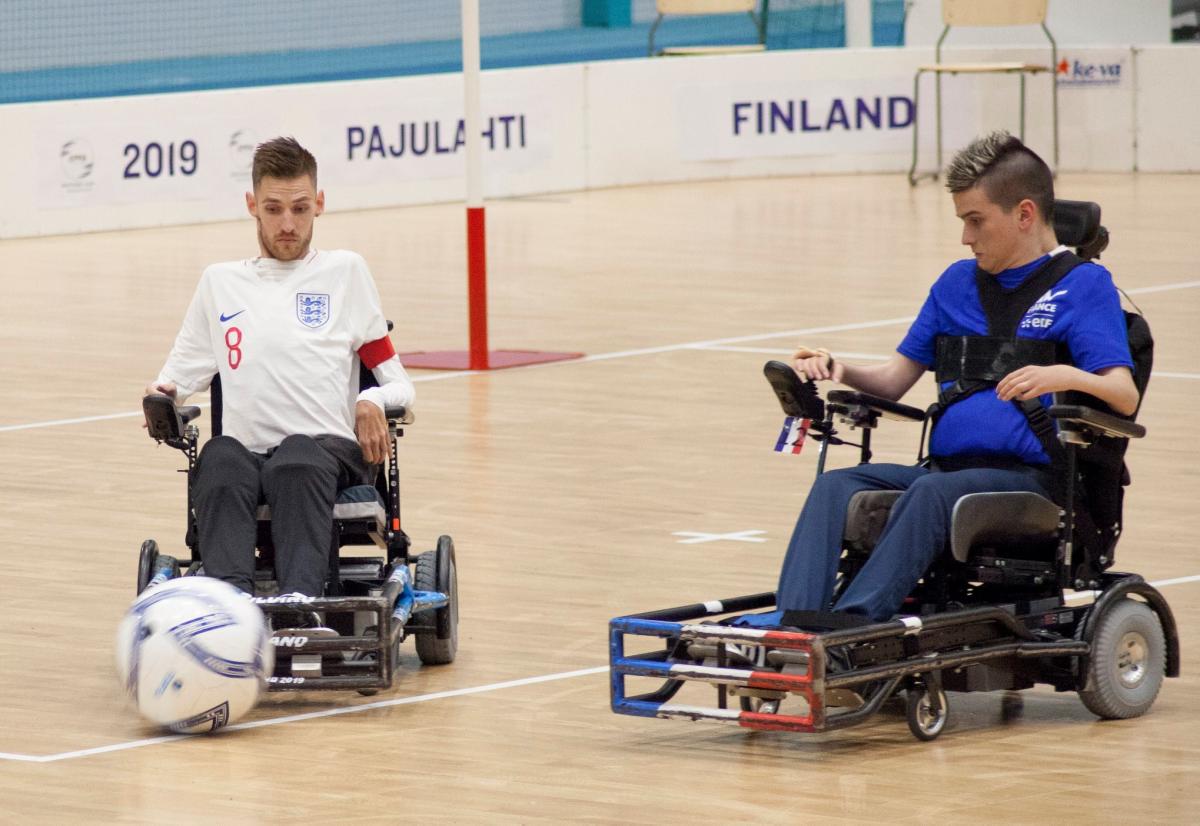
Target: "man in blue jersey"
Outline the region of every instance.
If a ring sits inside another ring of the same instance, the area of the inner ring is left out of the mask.
[[[993,387],[965,396],[944,408],[930,438],[931,467],[873,464],[830,471],[817,478],[793,533],[780,576],[776,612],[747,618],[751,624],[779,624],[784,611],[837,611],[879,621],[890,619],[946,544],[953,505],[965,494],[998,491],[1031,491],[1047,496],[1049,455],[1019,403],[1062,391],[1082,391],[1103,401],[1119,414],[1133,414],[1138,403],[1123,315],[1111,276],[1103,267],[1091,262],[1077,265],[1032,303],[1016,325],[1017,338],[1052,341],[1068,349],[1071,363],[1023,366],[1002,377]],[[947,184],[963,226],[962,243],[970,247],[975,257],[955,262],[939,277],[903,341],[887,363],[863,366],[845,364],[822,349],[798,348],[794,366],[802,378],[835,381],[890,400],[899,400],[934,363],[937,336],[987,336],[990,324],[979,295],[989,277],[1007,294],[1035,276],[1068,250],[1058,244],[1053,227],[1053,179],[1046,163],[1014,137],[1000,131],[974,141],[955,156],[947,171]],[[848,502],[862,490],[903,490],[867,563],[831,607]]]

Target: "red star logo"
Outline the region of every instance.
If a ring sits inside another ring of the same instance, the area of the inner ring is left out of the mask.
[[[1056,67],[1058,74],[1067,74],[1070,65],[1065,58],[1060,60]]]

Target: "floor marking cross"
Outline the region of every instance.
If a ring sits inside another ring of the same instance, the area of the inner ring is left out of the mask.
[[[765,542],[766,538],[758,536],[767,532],[762,530],[745,530],[731,533],[711,533],[688,531],[676,531],[671,535],[688,538],[677,540],[681,544],[693,544],[726,540],[730,541],[751,542]]]

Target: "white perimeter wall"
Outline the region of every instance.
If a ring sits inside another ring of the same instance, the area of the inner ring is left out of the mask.
[[[1060,46],[1113,45],[1117,46],[1167,44],[1171,42],[1171,0],[1049,0],[1045,24]],[[945,46],[1012,44],[1035,45],[1046,40],[1043,32],[1036,26],[1016,27],[982,27],[953,29],[947,37]],[[910,46],[934,45],[944,29],[940,0],[909,0],[910,5],[906,22],[906,43]]]
[[[0,201],[0,238],[222,220],[242,216],[254,143],[278,134],[293,134],[317,153],[330,210],[461,200],[464,195],[460,75],[434,76],[6,106],[0,107],[0,171],[7,196]],[[930,49],[878,49],[802,51],[684,59],[636,60],[490,71],[483,78],[487,194],[497,197],[642,183],[778,175],[906,171],[911,161],[913,69],[933,57]],[[1168,45],[1139,48],[1062,48],[1065,71],[1058,74],[1062,170],[1200,172],[1200,48]],[[946,152],[990,128],[1018,129],[1017,80],[1010,76],[956,77],[944,82]],[[1044,74],[1028,81],[1027,143],[1050,158],[1050,81]],[[922,167],[933,167],[932,79],[926,76],[921,90]],[[1045,50],[974,48],[955,50],[953,60],[998,57],[1049,60]]]

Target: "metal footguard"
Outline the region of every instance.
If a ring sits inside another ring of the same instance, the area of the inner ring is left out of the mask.
[[[610,622],[611,705],[613,712],[637,716],[730,722],[749,729],[816,732],[851,726],[874,714],[895,691],[914,678],[940,684],[943,670],[956,671],[998,660],[1088,655],[1089,642],[1039,634],[1008,610],[995,606],[964,609],[926,617],[902,617],[882,623],[819,633],[796,630],[743,628],[693,620],[774,607],[774,593],[767,593],[617,618]],[[753,692],[785,692],[806,702],[806,714],[784,714],[728,708],[729,695],[745,688]],[[670,703],[682,686],[691,680],[717,686],[717,707]],[[826,695],[834,689],[868,688],[858,709],[830,714]],[[716,643],[717,666],[685,660],[681,655],[690,643]],[[626,656],[625,636],[655,637],[667,641],[662,650]],[[665,682],[655,691],[629,697],[624,680],[629,676],[662,678]],[[1082,610],[1059,606],[1043,619],[1048,626],[1074,623]],[[845,665],[831,673],[829,653],[840,648]],[[730,646],[738,646],[738,666],[730,663]],[[791,664],[791,673],[774,669]],[[862,645],[864,654],[849,648]],[[748,661],[762,664],[746,667]]]

